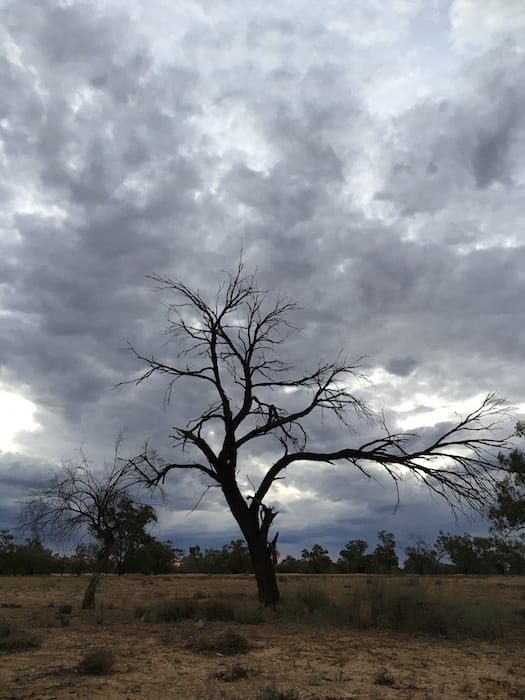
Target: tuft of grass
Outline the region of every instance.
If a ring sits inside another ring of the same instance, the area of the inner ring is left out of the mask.
[[[374,681],[375,685],[388,686],[393,686],[395,682],[393,674],[387,669],[383,669],[375,674]]]
[[[10,634],[12,626],[11,625],[8,621],[3,618],[0,618],[0,639],[2,639],[6,637]]]
[[[198,607],[194,600],[182,599],[164,599],[151,604],[144,612],[144,618],[146,622],[154,623],[171,622],[175,622],[186,619],[191,619],[197,616]]]
[[[250,670],[238,664],[233,665],[228,667],[227,669],[218,671],[215,675],[215,678],[224,682],[233,682],[242,679],[247,679]]]
[[[217,635],[212,636],[204,635],[195,636],[188,646],[195,653],[211,652],[228,656],[243,654],[249,650],[250,645],[246,637],[234,631],[227,631]]]
[[[110,649],[103,647],[95,647],[88,650],[84,655],[79,663],[77,669],[79,673],[87,675],[104,675],[112,673],[115,659],[114,653]]]
[[[284,690],[278,690],[275,683],[271,683],[260,690],[256,697],[256,700],[300,700],[299,694],[294,689]]]

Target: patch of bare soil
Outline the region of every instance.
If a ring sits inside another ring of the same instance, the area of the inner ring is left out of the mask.
[[[51,577],[0,578],[0,618],[41,636],[40,648],[0,654],[0,699],[23,699],[102,698],[215,700],[261,698],[261,689],[266,688],[268,700],[284,699],[286,691],[294,691],[301,700],[412,698],[418,700],[466,698],[484,700],[525,699],[525,634],[494,640],[450,639],[373,630],[354,629],[331,624],[292,622],[270,612],[261,624],[195,619],[153,624],[145,621],[142,612],[153,601],[176,597],[201,601],[216,597],[236,602],[254,602],[254,583],[250,577],[177,575],[157,577],[105,577],[98,595],[99,605],[95,611],[81,611],[80,607],[85,577]],[[525,581],[518,579],[453,579],[445,579],[442,584],[478,597],[492,596],[525,604]],[[112,674],[91,675],[79,672],[79,663],[89,649],[97,647],[112,651],[115,661]],[[233,631],[250,643],[246,652],[229,656],[228,647],[206,650],[202,640],[220,640]],[[333,593],[355,586],[356,577],[348,576],[310,577]],[[293,576],[281,577],[281,587],[287,591],[307,579]]]

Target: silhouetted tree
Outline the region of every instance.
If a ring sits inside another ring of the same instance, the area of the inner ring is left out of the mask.
[[[97,558],[82,603],[82,608],[94,608],[96,591],[100,575],[112,556],[118,556],[119,547],[124,540],[129,544],[131,536],[142,537],[144,525],[154,519],[154,511],[134,500],[128,491],[136,482],[136,474],[130,463],[119,461],[118,454],[120,439],[116,444],[113,464],[98,472],[92,468],[83,454],[80,464],[63,464],[46,484],[31,493],[21,514],[21,526],[34,532],[51,536],[57,541],[69,541],[73,536],[86,531],[95,539],[98,545]],[[147,509],[145,518],[143,508]]]
[[[310,573],[328,573],[332,567],[332,563],[327,550],[318,544],[314,544],[311,550],[305,549],[302,550],[301,558],[306,562],[306,571]]]
[[[380,543],[373,552],[373,559],[378,572],[386,571],[390,575],[393,568],[398,566],[398,557],[396,551],[396,541],[393,533],[387,532],[384,530],[378,531],[378,537]]]
[[[356,539],[348,542],[345,546],[339,553],[340,557],[337,562],[339,570],[346,573],[366,573],[369,566],[368,557],[365,555],[368,548],[368,543],[361,539]]]
[[[420,575],[437,573],[440,560],[444,553],[437,543],[433,546],[429,545],[424,538],[415,534],[411,535],[412,544],[407,546],[405,550],[406,559],[404,565],[404,571],[411,573],[416,573]]]
[[[465,504],[480,509],[493,488],[492,477],[500,468],[492,454],[507,443],[505,438],[495,438],[494,429],[503,419],[503,401],[491,393],[477,408],[455,424],[445,426],[441,435],[433,435],[426,443],[413,434],[391,433],[383,423],[379,438],[336,449],[324,446],[309,446],[309,430],[321,416],[334,415],[346,430],[353,418],[370,416],[369,410],[352,388],[360,374],[357,366],[340,356],[334,361],[321,361],[312,369],[299,373],[283,357],[283,349],[293,329],[288,318],[296,307],[290,299],[259,289],[254,275],[244,274],[242,258],[235,273],[229,276],[210,299],[179,280],[153,275],[160,289],[173,294],[175,299],[168,303],[168,334],[176,348],[173,360],[144,355],[131,348],[147,369],[133,381],[138,385],[156,374],[167,377],[167,403],[177,382],[189,382],[197,395],[211,402],[184,425],[174,426],[172,435],[176,458],[165,462],[149,445],[131,462],[147,485],[162,485],[172,470],[198,470],[208,478],[210,485],[218,486],[246,541],[257,581],[260,601],[269,606],[280,601],[275,572],[276,536],[269,537],[277,512],[267,501],[271,487],[293,464],[347,462],[368,476],[370,464],[380,466],[398,483],[408,472],[424,482],[432,492],[445,498],[455,508]],[[249,450],[263,444],[269,448],[268,441],[281,450],[271,458],[260,481],[247,494],[239,479]]]

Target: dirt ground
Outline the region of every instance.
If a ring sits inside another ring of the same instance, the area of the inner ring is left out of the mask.
[[[85,576],[0,577],[0,618],[37,632],[42,645],[34,650],[0,654],[0,699],[29,698],[43,700],[70,698],[100,698],[216,700],[226,698],[247,700],[272,683],[280,692],[295,690],[298,698],[306,700],[410,698],[416,700],[471,698],[482,700],[525,699],[525,627],[515,635],[496,640],[452,639],[288,621],[269,614],[261,625],[187,620],[176,623],[147,624],[140,615],[141,608],[159,599],[178,597],[198,599],[211,597],[255,603],[255,584],[249,576],[216,576],[176,575],[153,577],[129,576],[104,576],[98,595],[98,610],[80,611]],[[476,578],[448,577],[438,581],[456,595],[508,601],[525,607],[525,580],[517,578]],[[229,657],[214,653],[195,653],[186,646],[197,628],[200,634],[235,629],[250,641],[250,650],[241,656]],[[86,651],[93,647],[111,648],[115,656],[115,671],[109,675],[81,675],[76,668]],[[314,576],[309,578],[335,595],[356,585],[358,576]],[[291,575],[279,577],[283,593],[305,583],[306,577]],[[70,615],[59,615],[59,606],[66,604],[74,606]],[[278,691],[268,698],[279,700]]]

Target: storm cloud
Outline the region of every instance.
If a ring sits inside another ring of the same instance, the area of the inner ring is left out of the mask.
[[[525,25],[519,2],[486,2],[481,28],[471,0],[427,2],[283,2],[153,2],[28,0],[1,3],[0,203],[0,396],[21,396],[32,402],[35,427],[22,424],[0,443],[0,524],[11,525],[23,490],[43,478],[62,458],[73,459],[81,446],[98,464],[111,457],[115,437],[125,430],[124,451],[131,455],[147,437],[169,455],[169,427],[194,417],[203,399],[186,386],[165,408],[162,381],[115,387],[141,371],[127,343],[145,354],[167,353],[163,299],[146,274],[176,276],[212,296],[224,271],[235,267],[242,247],[247,269],[257,269],[260,285],[291,295],[301,305],[291,321],[302,330],[288,341],[294,364],[308,368],[342,350],[361,361],[372,382],[358,386],[363,397],[395,427],[423,424],[437,408],[450,414],[486,392],[497,390],[520,410],[525,388],[523,373],[525,258],[523,201],[525,130]],[[314,536],[332,544],[386,528],[400,533],[421,532],[425,497],[416,485],[406,485],[402,509],[392,516],[397,494],[387,482],[378,487],[346,469],[296,467],[272,496],[281,510],[279,530],[290,530],[290,548]],[[191,516],[186,517],[207,484],[186,474],[173,484],[160,524],[173,540],[235,534],[234,525],[213,488]],[[454,528],[448,509],[433,503],[425,528]],[[312,427],[313,439],[338,444],[350,438],[328,425]],[[247,456],[246,474],[264,467],[264,452]],[[377,425],[356,424],[356,431],[371,435]]]

